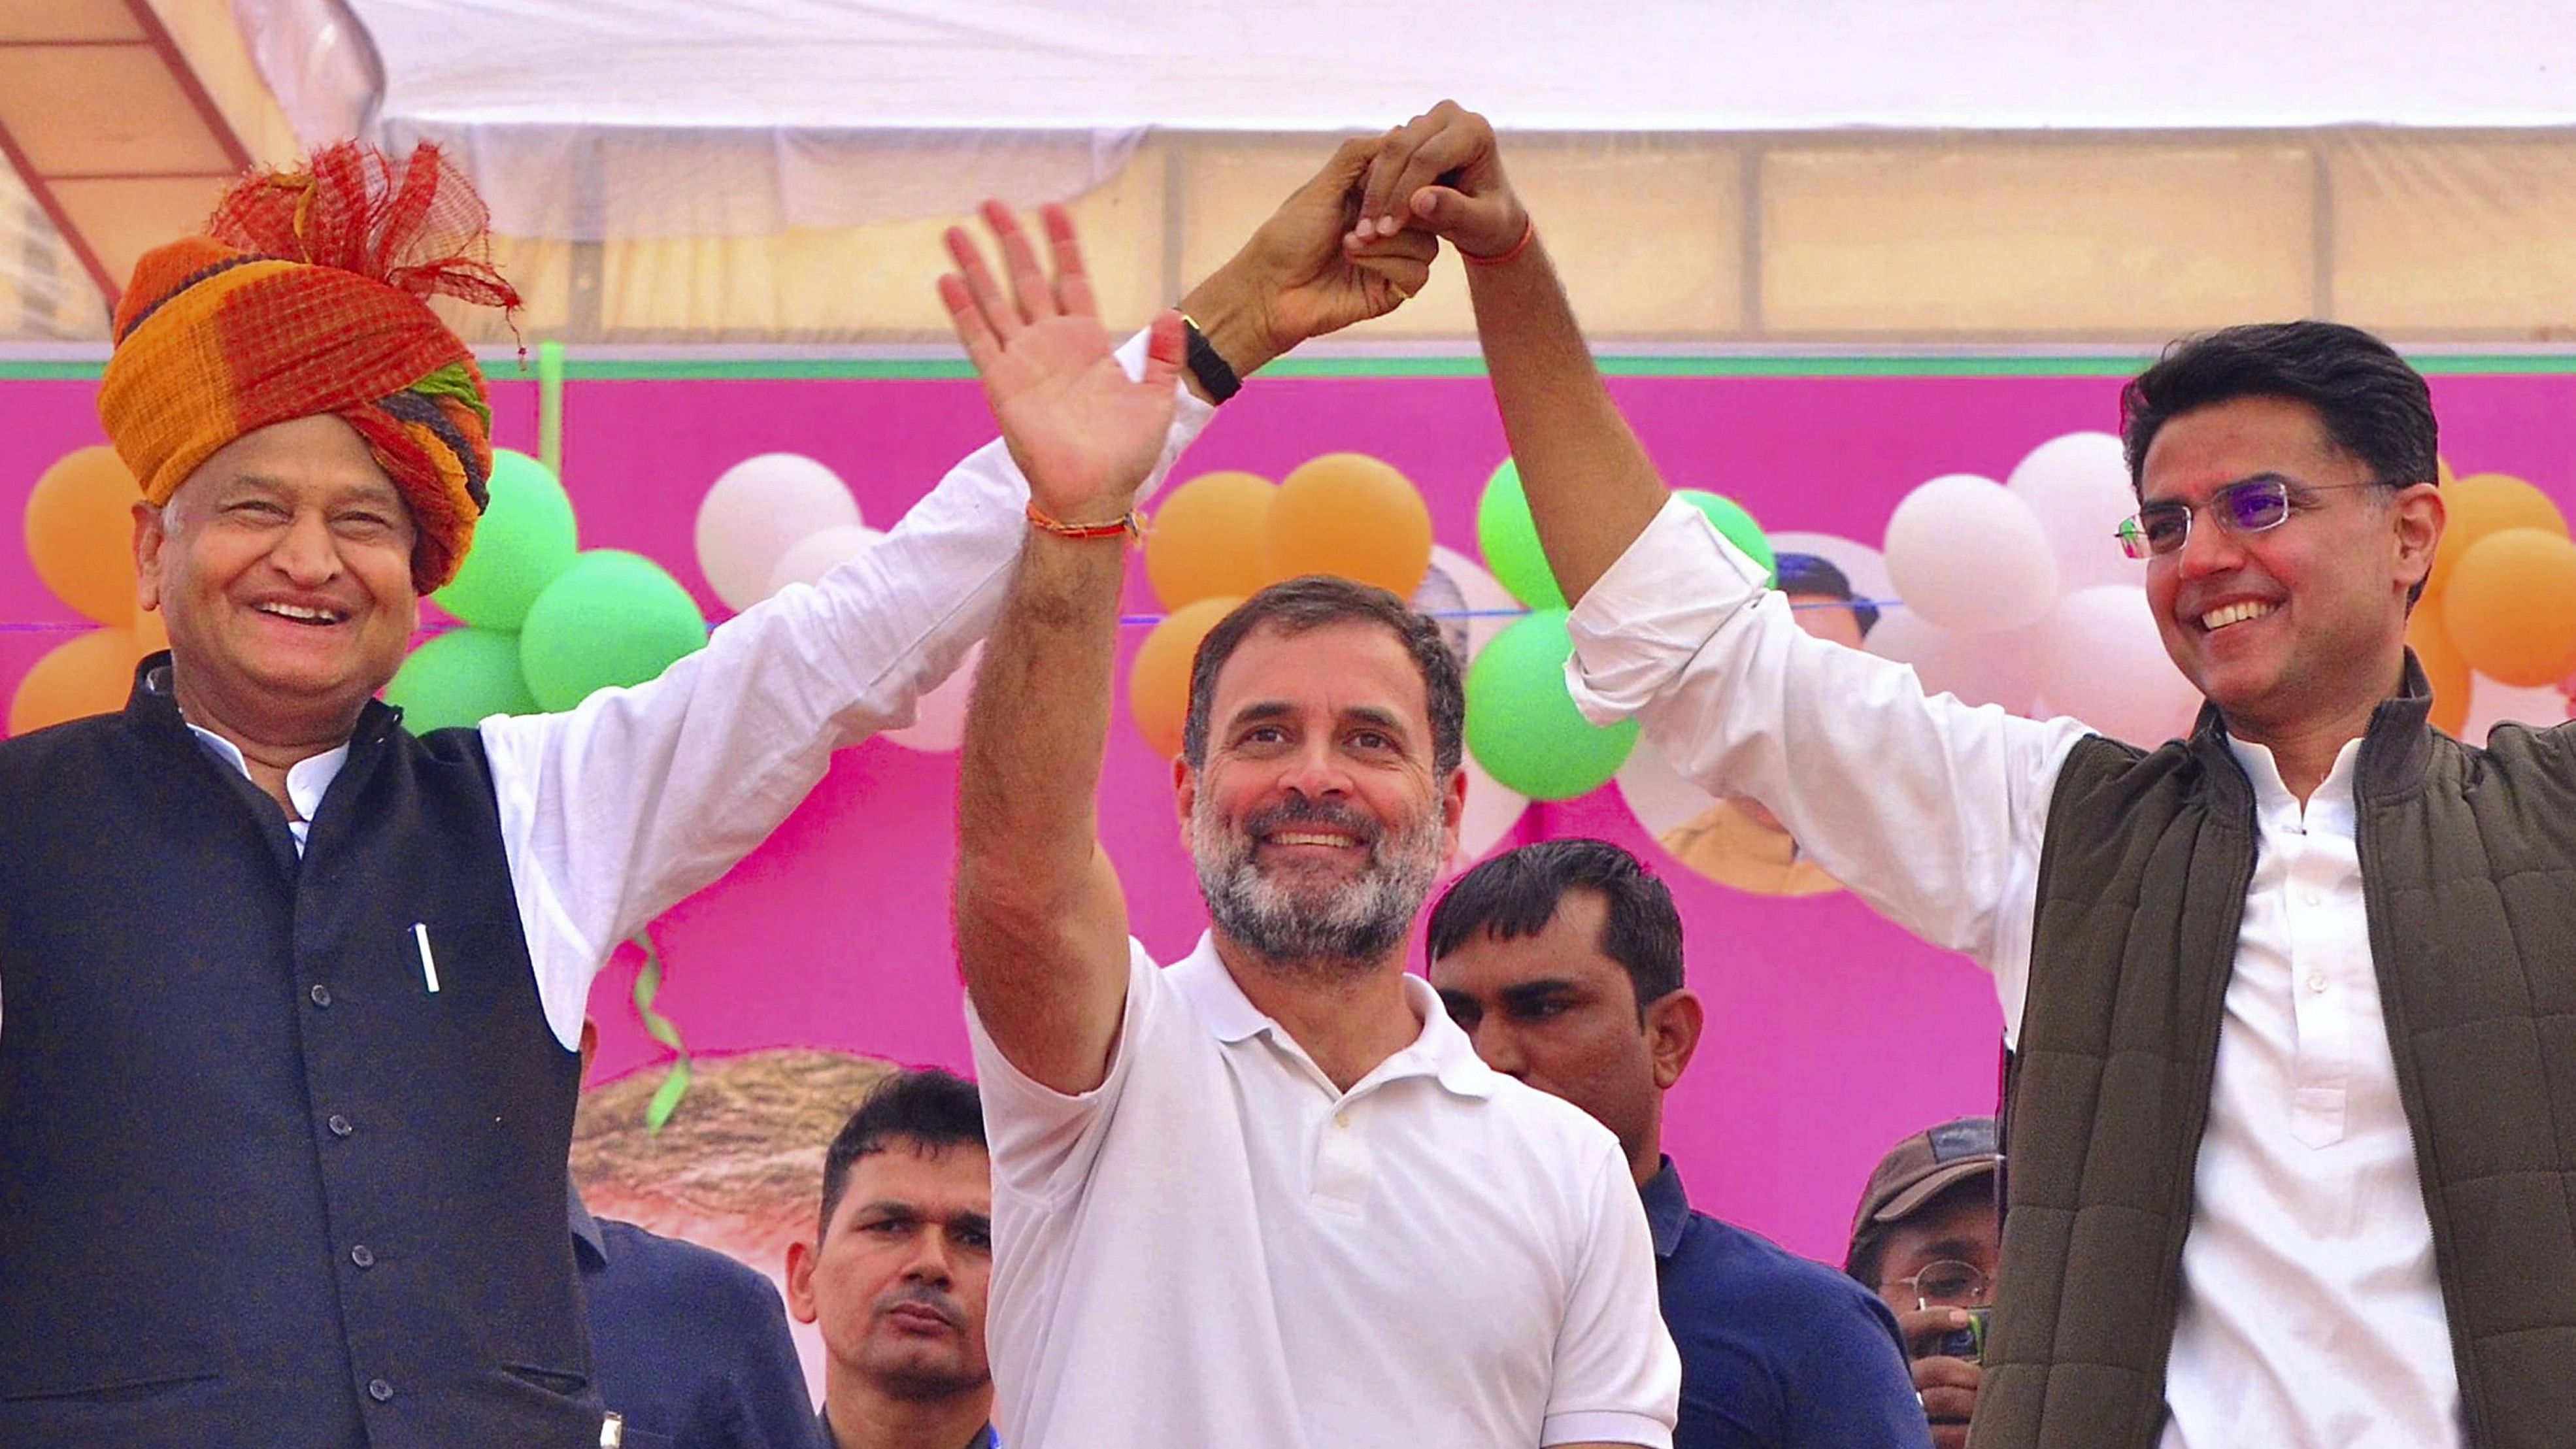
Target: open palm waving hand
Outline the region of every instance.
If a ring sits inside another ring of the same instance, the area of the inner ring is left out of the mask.
[[[1010,286],[1007,294],[990,269],[980,248],[962,228],[950,228],[945,239],[958,271],[941,277],[938,287],[954,328],[978,373],[1011,454],[1028,480],[1035,508],[1066,524],[1104,524],[1122,517],[1162,452],[1175,407],[1175,383],[1183,352],[1181,316],[1168,310],[1153,322],[1142,378],[1130,379],[1113,354],[1112,339],[1101,323],[1070,218],[1060,206],[1042,209],[1055,276],[1051,284],[1016,216],[999,202],[986,202],[981,213],[1000,247]]]

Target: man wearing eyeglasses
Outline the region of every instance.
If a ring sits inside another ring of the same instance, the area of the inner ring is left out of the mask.
[[[1956,1119],[1912,1135],[1892,1147],[1873,1172],[1858,1206],[1845,1271],[1877,1293],[1894,1312],[1909,1355],[1912,1379],[1936,1449],[1963,1449],[1981,1385],[1984,1332],[1998,1254],[1996,1179],[2001,1162],[1995,1118]]]
[[[2576,727],[2501,727],[2477,750],[2430,730],[2425,680],[2402,641],[2443,527],[2434,418],[2424,380],[2380,341],[2316,321],[2236,328],[2180,343],[2124,390],[2123,421],[2151,605],[2171,657],[2209,700],[2192,737],[2150,750],[1925,694],[1908,668],[1807,637],[1752,563],[1667,490],[1609,399],[1485,122],[1447,103],[1392,135],[1374,163],[1353,241],[1420,225],[1487,264],[1467,268],[1488,370],[1543,544],[1572,611],[1574,695],[1596,723],[1636,715],[1672,764],[1713,792],[1762,798],[1828,871],[1896,922],[1991,969],[2018,1061],[2006,1091],[2011,1168],[2000,1280],[1975,1433],[1981,1449],[2560,1447],[2576,1408],[2576,1056]]]

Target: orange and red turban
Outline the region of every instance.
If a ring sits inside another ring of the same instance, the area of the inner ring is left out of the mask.
[[[208,457],[235,439],[265,426],[313,415],[339,416],[357,431],[408,501],[415,521],[414,586],[424,595],[452,579],[487,500],[491,455],[485,381],[468,348],[427,305],[433,294],[516,309],[521,299],[488,261],[488,212],[465,178],[425,144],[400,167],[371,147],[342,142],[315,155],[301,170],[254,173],[232,186],[202,234],[157,248],[142,257],[117,309],[99,407],[108,435],[153,504],[163,504]]]

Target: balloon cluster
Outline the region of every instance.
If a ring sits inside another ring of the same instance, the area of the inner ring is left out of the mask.
[[[2423,595],[2409,619],[2408,638],[2433,687],[2432,722],[2451,734],[2466,736],[2480,679],[2513,688],[2556,686],[2576,673],[2576,546],[2563,513],[2543,492],[2524,480],[2497,472],[2448,477],[2442,483],[2448,518]]]
[[[1423,586],[1434,548],[1429,510],[1414,485],[1395,467],[1367,455],[1345,452],[1314,457],[1275,484],[1248,472],[1214,472],[1201,475],[1176,488],[1154,513],[1144,546],[1147,578],[1167,614],[1150,632],[1131,663],[1128,693],[1131,717],[1150,746],[1166,757],[1180,754],[1194,653],[1209,630],[1247,597],[1270,584],[1309,574],[1335,575],[1382,587],[1408,600]]]
[[[1889,518],[1884,544],[1887,573],[1905,607],[1885,615],[1867,640],[1870,651],[1913,665],[1925,689],[2025,714],[2064,713],[2111,737],[2151,746],[2188,730],[2199,705],[2199,695],[2166,654],[2143,588],[2144,564],[2125,557],[2113,538],[2118,524],[2136,508],[2120,440],[2105,433],[2079,432],[2052,439],[2029,453],[2002,483],[1968,473],[1939,476],[1910,491]]]
[[[1472,662],[1467,678],[1467,745],[1474,758],[1501,784],[1538,800],[1563,800],[1586,794],[1611,779],[1636,745],[1638,726],[1633,719],[1603,729],[1582,718],[1568,691],[1564,670],[1572,651],[1567,602],[1544,556],[1516,465],[1508,459],[1493,473],[1478,504],[1478,545],[1495,577],[1532,612],[1503,630]],[[1677,491],[1730,540],[1767,571],[1773,567],[1772,547],[1751,514],[1728,498],[1698,490]]]
[[[8,733],[22,734],[63,721],[122,708],[131,688],[136,663],[167,645],[159,614],[138,609],[134,563],[132,507],[142,499],[138,484],[111,447],[83,447],[59,459],[40,476],[27,501],[24,517],[24,546],[39,578],[56,597],[99,626],[53,648],[29,670],[13,693],[7,715]]]
[[[864,525],[859,504],[843,480],[825,464],[804,455],[779,452],[752,456],[724,471],[701,501],[695,522],[695,554],[711,588],[726,605],[741,611],[792,587],[817,585],[836,567],[872,549],[886,535]],[[887,740],[924,752],[952,752],[960,747],[980,644],[969,650],[952,676],[916,701],[913,724],[881,732]]]
[[[617,549],[578,550],[575,511],[561,484],[541,462],[522,453],[496,449],[487,508],[456,578],[431,598],[466,625],[434,636],[410,653],[384,693],[414,731],[471,725],[489,715],[569,710],[597,689],[641,683],[705,644],[708,628],[687,590],[651,559]]]

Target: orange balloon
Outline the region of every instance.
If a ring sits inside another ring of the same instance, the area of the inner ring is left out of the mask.
[[[2498,473],[2480,473],[2459,478],[2442,488],[2447,518],[2426,589],[2428,597],[2446,590],[2462,556],[2476,543],[2492,533],[2515,528],[2541,529],[2566,539],[2570,532],[2563,513],[2545,493],[2522,479]]]
[[[1265,555],[1267,519],[1277,490],[1268,480],[1247,472],[1220,471],[1201,475],[1175,489],[1154,513],[1144,543],[1145,566],[1154,591],[1166,611],[1216,596],[1245,597],[1272,581]]]
[[[1268,522],[1267,553],[1272,578],[1281,579],[1316,573],[1337,575],[1388,589],[1406,600],[1419,588],[1429,567],[1433,537],[1429,512],[1418,491],[1398,470],[1378,459],[1355,453],[1335,453],[1312,459],[1289,474],[1280,484]]]
[[[2461,657],[2472,670],[2510,686],[2531,687],[2553,684],[2576,670],[2576,542],[2543,528],[2512,528],[2492,533],[2472,544],[2458,561],[2441,605],[2446,630]]]
[[[24,521],[25,548],[40,578],[57,597],[96,622],[117,627],[128,625],[136,612],[131,506],[142,498],[136,481],[112,448],[102,445],[78,449],[57,461],[40,476],[28,498]]]
[[[1171,612],[1154,627],[1136,653],[1129,676],[1130,711],[1140,732],[1158,754],[1170,759],[1181,754],[1195,652],[1207,633],[1244,600],[1225,596],[1198,600]]]
[[[8,711],[8,733],[18,735],[77,718],[113,712],[123,708],[131,691],[135,665],[140,656],[139,642],[131,630],[103,628],[74,637],[46,654],[21,678]]]
[[[2448,634],[2441,601],[2428,598],[2418,603],[2409,617],[2406,637],[2427,677],[2432,693],[2430,720],[2435,727],[2457,738],[2464,726],[2470,702],[2472,672]]]

